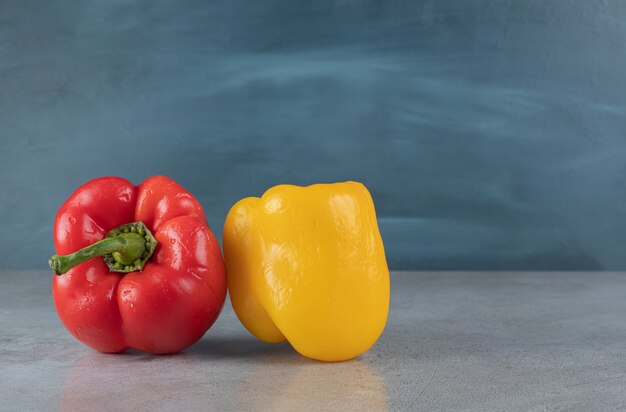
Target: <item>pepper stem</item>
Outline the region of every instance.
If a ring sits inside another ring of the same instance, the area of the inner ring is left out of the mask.
[[[62,256],[54,255],[47,261],[57,275],[64,274],[72,268],[88,260],[101,255],[111,271],[125,273],[133,271],[142,270],[145,265],[152,255],[157,245],[157,241],[142,221],[123,225],[110,231],[105,238],[74,253]]]

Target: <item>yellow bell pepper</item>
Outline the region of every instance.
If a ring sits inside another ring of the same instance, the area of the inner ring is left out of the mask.
[[[354,182],[319,184],[306,187],[279,185],[268,190],[261,198],[251,197],[241,200],[232,207],[225,221],[223,243],[230,297],[235,311],[242,324],[256,337],[267,342],[282,342],[286,340],[302,355],[324,361],[339,361],[353,358],[368,350],[382,333],[387,319],[389,303],[389,274],[372,198],[364,185]]]

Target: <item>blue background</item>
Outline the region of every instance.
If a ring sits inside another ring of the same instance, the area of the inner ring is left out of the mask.
[[[292,1],[127,1],[41,2],[0,0],[0,215],[2,219],[0,268],[44,268],[52,251],[52,221],[58,207],[77,186],[98,175],[121,175],[137,183],[155,173],[173,177],[200,198],[218,238],[229,207],[241,197],[258,195],[272,185],[357,180],[366,183],[374,197],[390,266],[397,269],[626,269],[626,1]]]

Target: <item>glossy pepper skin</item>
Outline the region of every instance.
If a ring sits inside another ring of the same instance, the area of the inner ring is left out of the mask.
[[[230,296],[236,314],[245,327],[259,339],[269,342],[281,342],[287,340],[302,355],[322,361],[339,361],[353,358],[368,350],[382,333],[387,319],[389,303],[389,274],[382,241],[378,228],[373,201],[364,185],[354,182],[319,184],[306,187],[282,185],[271,188],[260,198],[251,197],[243,199],[234,205],[227,216],[224,229],[223,242]]]
[[[226,292],[226,280],[223,260],[218,243],[209,228],[202,207],[194,197],[174,181],[164,176],[150,177],[138,186],[118,177],[105,177],[92,180],[77,189],[58,210],[54,225],[54,243],[58,255],[69,254],[103,239],[110,230],[126,223],[142,221],[158,241],[153,255],[141,270],[128,273],[111,272],[102,257],[94,257],[53,278],[53,298],[59,317],[66,328],[79,340],[97,351],[113,353],[132,348],[155,354],[175,353],[195,343],[215,321],[224,303]]]

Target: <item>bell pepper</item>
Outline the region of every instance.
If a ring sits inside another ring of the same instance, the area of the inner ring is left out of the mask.
[[[267,190],[261,198],[251,197],[239,201],[231,209],[226,218],[223,235],[224,256],[232,305],[240,321],[255,337],[267,342],[289,342],[301,355],[322,361],[339,361],[353,358],[368,350],[381,335],[387,319],[390,293],[389,274],[372,198],[364,185],[354,182],[319,184],[306,187],[279,185]]]
[[[158,176],[149,178],[137,186],[119,177],[105,177],[92,180],[77,189],[59,209],[54,224],[54,243],[57,254],[48,261],[55,272],[52,285],[54,303],[61,321],[71,334],[86,345],[101,352],[115,353],[131,348],[154,354],[176,353],[191,345],[201,338],[219,315],[226,296],[226,277],[219,245],[207,224],[204,212],[196,198],[170,178]]]

